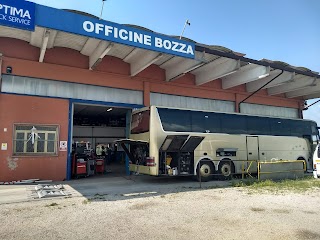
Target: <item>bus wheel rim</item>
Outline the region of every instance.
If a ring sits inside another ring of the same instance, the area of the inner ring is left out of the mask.
[[[202,177],[206,177],[210,176],[211,173],[211,169],[209,165],[205,164],[203,164],[200,168],[200,173]]]
[[[221,168],[221,172],[223,176],[230,176],[231,174],[231,166],[228,164],[223,164]]]

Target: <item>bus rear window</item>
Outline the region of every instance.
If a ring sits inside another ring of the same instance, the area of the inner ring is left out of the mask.
[[[137,134],[146,132],[150,131],[149,130],[150,110],[146,110],[148,111],[139,112],[132,115],[131,126],[131,134]]]

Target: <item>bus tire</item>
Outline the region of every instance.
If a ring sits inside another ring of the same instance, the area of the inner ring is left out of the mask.
[[[213,178],[212,174],[214,174],[214,164],[208,159],[203,159],[207,161],[204,161],[199,163],[197,167],[197,179],[200,183],[200,180],[202,181],[201,182],[205,182],[209,181]],[[201,179],[200,179],[200,175],[201,173]],[[199,166],[200,163],[200,168]],[[200,173],[199,172],[200,169]]]
[[[222,160],[219,165],[219,169],[220,179],[223,180],[230,180],[235,171],[234,163],[230,160]]]

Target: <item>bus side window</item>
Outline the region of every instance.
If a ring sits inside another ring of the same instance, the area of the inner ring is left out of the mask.
[[[320,146],[318,146],[318,158],[320,158]]]

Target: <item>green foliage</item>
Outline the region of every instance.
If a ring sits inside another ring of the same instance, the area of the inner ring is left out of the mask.
[[[232,186],[235,187],[245,187],[250,186],[257,182],[257,180],[253,179],[246,179],[242,180],[233,180],[231,183]]]
[[[232,184],[233,187],[246,187],[249,189],[257,191],[267,191],[276,192],[288,190],[293,191],[302,192],[315,188],[320,188],[320,181],[311,177],[307,177],[302,179],[290,180],[288,179],[279,181],[267,180],[260,181],[254,180],[247,180],[233,181]]]

